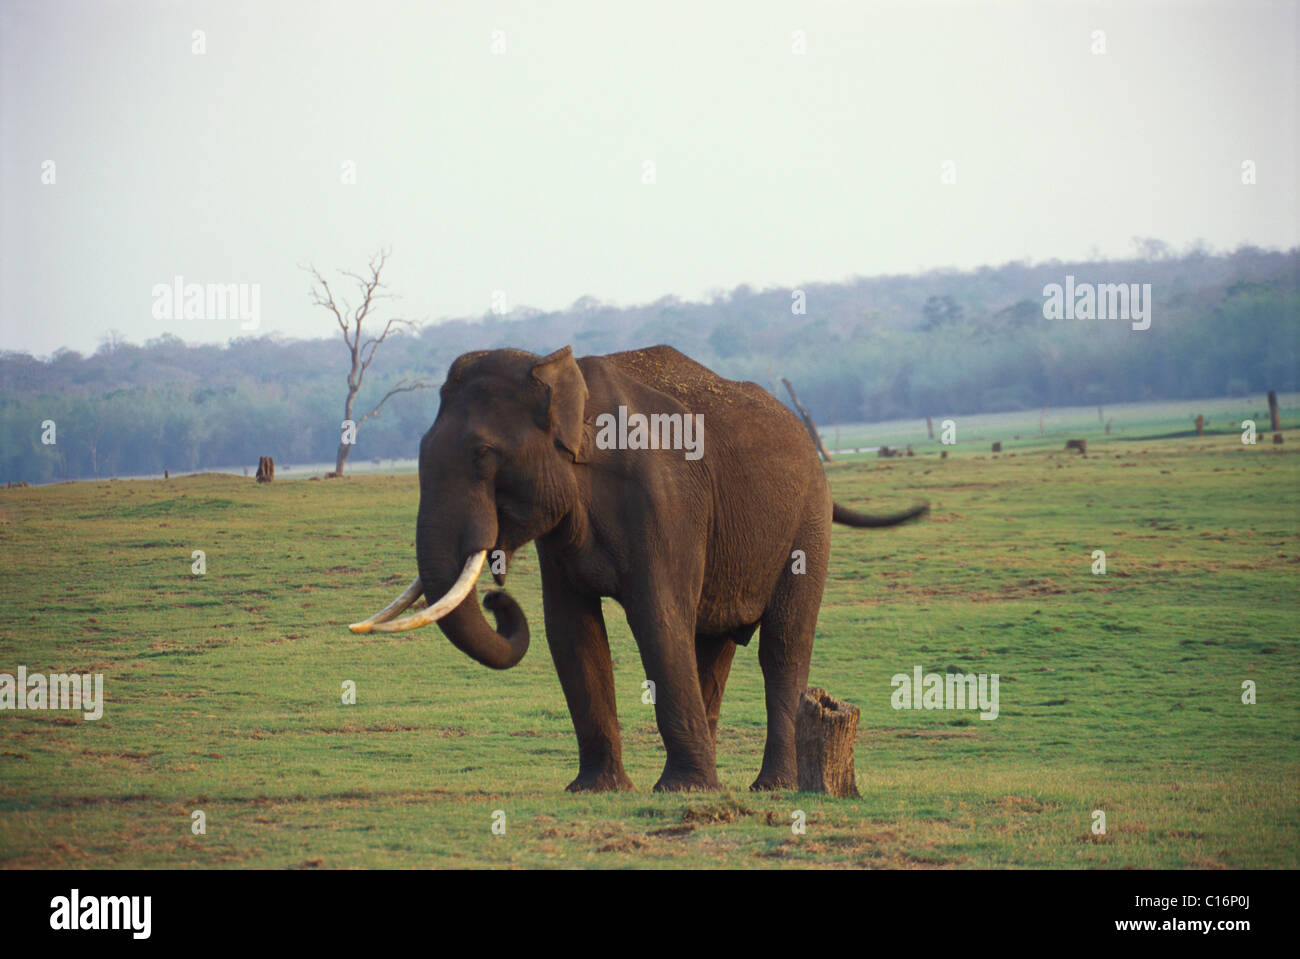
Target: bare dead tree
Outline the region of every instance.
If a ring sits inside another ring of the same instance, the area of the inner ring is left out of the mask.
[[[826,449],[815,424],[810,415],[801,404],[789,380],[783,377],[782,382],[785,386],[797,411],[801,418],[823,460],[828,463],[832,461],[829,453]]]
[[[399,330],[414,331],[418,327],[414,321],[400,318],[388,319],[379,334],[363,339],[363,325],[381,300],[396,298],[388,292],[380,276],[391,251],[383,249],[369,260],[367,275],[340,270],[341,274],[355,282],[360,302],[354,309],[346,297],[339,296],[337,300],[326,279],[310,264],[302,268],[312,275],[314,282],[310,292],[312,303],[329,311],[337,322],[349,351],[350,360],[343,420],[353,422],[356,429],[378,413],[389,398],[400,393],[431,388],[436,385],[422,381],[408,382],[405,378],[386,393],[372,409],[359,420],[353,418],[354,402],[363,385],[365,375],[371,364],[378,348],[392,332]],[[335,473],[342,475],[345,461],[353,445],[341,438],[337,453]]]

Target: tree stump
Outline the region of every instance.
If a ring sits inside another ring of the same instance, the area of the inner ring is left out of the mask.
[[[259,457],[259,463],[256,478],[257,482],[269,482],[273,481],[274,475],[274,466],[273,459],[268,456]]]
[[[860,714],[857,707],[834,698],[821,688],[810,687],[805,690],[798,707],[796,718],[796,751],[798,775],[798,786],[801,791],[823,793],[839,797],[858,797],[854,767],[854,742]]]

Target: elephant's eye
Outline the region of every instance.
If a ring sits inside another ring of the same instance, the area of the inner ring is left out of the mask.
[[[488,444],[481,444],[474,449],[472,460],[475,469],[481,475],[486,475],[494,464],[495,460],[496,450]]]

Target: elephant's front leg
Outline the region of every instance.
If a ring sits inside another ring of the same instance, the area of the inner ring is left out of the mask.
[[[577,734],[580,766],[578,776],[566,787],[570,791],[599,791],[630,790],[635,788],[623,769],[612,664],[600,598],[577,595],[571,591],[564,576],[543,557],[542,576],[547,640]]]
[[[693,612],[658,606],[650,596],[643,601],[627,604],[629,624],[638,644],[647,678],[654,683],[656,717],[667,755],[664,769],[654,789],[658,791],[713,790],[720,788],[716,771],[714,743],[702,694],[697,666]]]

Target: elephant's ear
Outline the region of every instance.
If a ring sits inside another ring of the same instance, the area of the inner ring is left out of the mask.
[[[586,462],[583,454],[584,418],[588,395],[587,385],[569,346],[565,347],[541,359],[531,370],[531,378],[542,385],[544,395],[537,413],[537,423],[541,428],[549,430],[560,444],[578,463]]]

